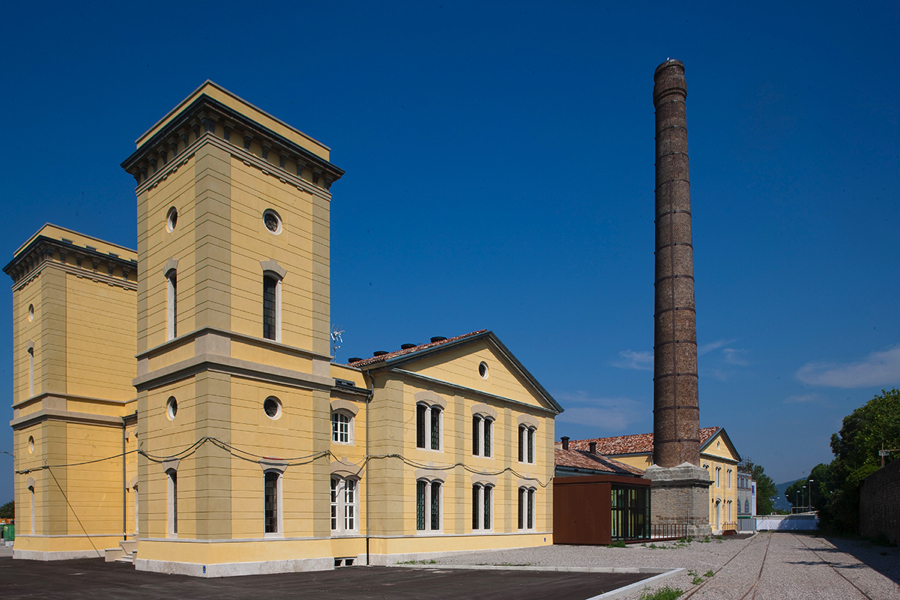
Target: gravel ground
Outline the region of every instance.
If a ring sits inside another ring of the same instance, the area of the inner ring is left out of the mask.
[[[651,590],[666,586],[680,589],[693,598],[741,599],[756,585],[754,592],[747,598],[778,600],[808,599],[824,600],[881,599],[899,600],[900,552],[897,548],[868,547],[865,543],[849,542],[788,533],[762,533],[748,539],[729,538],[684,544],[662,543],[656,547],[631,545],[626,548],[612,548],[588,546],[554,546],[451,556],[437,559],[438,565],[513,565],[583,567],[645,567],[686,569],[645,588]],[[621,597],[628,600],[639,600],[642,589]],[[879,570],[872,569],[859,559],[871,559]],[[709,570],[715,574],[711,578],[703,577]],[[695,575],[704,581],[694,585]]]

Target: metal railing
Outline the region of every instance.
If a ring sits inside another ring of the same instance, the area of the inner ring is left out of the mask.
[[[688,524],[651,524],[650,538],[656,540],[667,540],[684,538],[688,536]]]

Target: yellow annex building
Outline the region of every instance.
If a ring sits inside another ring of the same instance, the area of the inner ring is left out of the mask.
[[[132,559],[137,569],[210,576],[325,569],[352,564],[383,564],[449,552],[552,544],[552,477],[554,469],[554,417],[563,410],[491,331],[480,331],[337,365],[330,357],[330,188],[344,173],[330,162],[329,148],[208,81],[137,140],[137,150],[121,164],[137,180],[138,252],[48,224],[22,245],[4,270],[13,280],[15,498],[18,524],[14,557],[47,560],[104,555]]]
[[[738,506],[738,468],[741,458],[723,427],[708,427],[700,429],[700,454],[701,464],[709,473],[712,484],[709,488],[709,523],[715,534],[728,530],[737,530]],[[645,471],[652,464],[654,434],[648,433],[572,441],[568,442],[569,448],[577,450],[587,450],[593,442],[597,453]]]

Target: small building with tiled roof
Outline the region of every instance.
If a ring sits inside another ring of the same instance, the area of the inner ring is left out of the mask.
[[[713,483],[710,487],[710,512],[709,521],[714,531],[725,531],[736,528],[738,513],[737,478],[737,465],[741,462],[741,457],[723,427],[706,427],[700,429],[700,448],[701,466],[707,469]],[[597,453],[639,469],[643,470],[653,464],[654,433],[639,434],[568,441],[568,448],[583,451],[587,450],[593,445]],[[561,448],[561,442],[556,442],[557,448]]]

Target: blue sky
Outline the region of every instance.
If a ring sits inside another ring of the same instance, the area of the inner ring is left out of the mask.
[[[724,426],[742,454],[752,456],[777,482],[798,478],[831,456],[828,441],[846,415],[884,389],[900,385],[900,299],[898,78],[900,3],[833,3],[674,4],[673,3],[521,2],[346,2],[245,5],[222,3],[16,3],[5,9],[0,107],[7,117],[2,131],[0,253],[7,256],[46,221],[135,248],[134,179],[118,167],[139,135],[208,78],[332,147],[332,160],[347,173],[332,189],[332,320],[346,331],[338,360],[483,328],[492,329],[567,410],[557,419],[557,434],[580,438],[652,431],[654,117],[651,98],[653,69],[670,56],[686,63],[702,426]],[[11,321],[0,320],[0,393],[11,404]],[[0,481],[0,501],[12,497],[12,459]],[[11,450],[11,429],[0,427],[0,450]],[[0,314],[11,315],[11,294],[0,295]]]

